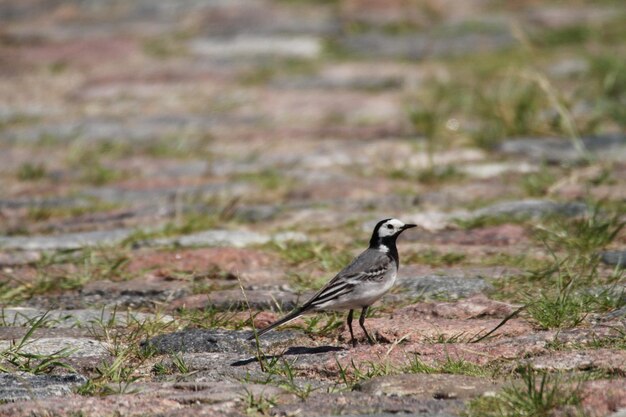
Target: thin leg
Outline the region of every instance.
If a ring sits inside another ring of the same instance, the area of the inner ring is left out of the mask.
[[[353,333],[352,323],[353,317],[353,311],[355,311],[351,309],[347,317],[347,323],[351,336],[351,340],[353,347],[356,347],[357,343]]]
[[[362,309],[359,321],[360,326],[364,332],[367,338],[369,343],[372,345],[375,343],[368,333],[364,325],[366,315],[368,308],[368,306],[366,306]]]

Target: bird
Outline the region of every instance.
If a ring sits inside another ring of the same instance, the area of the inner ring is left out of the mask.
[[[354,336],[352,325],[354,309],[361,309],[359,324],[370,344],[375,344],[365,327],[365,319],[368,308],[392,288],[395,282],[399,266],[399,256],[395,241],[403,231],[418,226],[414,224],[406,224],[394,218],[380,220],[376,225],[372,233],[368,248],[360,254],[348,265],[336,275],[306,302],[275,322],[261,329],[256,330],[247,340],[255,340],[273,329],[290,321],[304,314],[320,311],[335,311],[348,310],[347,321],[353,347],[357,347],[357,342]]]

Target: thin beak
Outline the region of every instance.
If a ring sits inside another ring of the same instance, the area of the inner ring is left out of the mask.
[[[404,230],[417,227],[417,225],[415,224],[404,224],[406,225],[402,226],[402,230]]]

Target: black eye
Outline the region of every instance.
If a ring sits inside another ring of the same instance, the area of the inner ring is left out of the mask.
[[[387,227],[389,229],[393,229],[393,226],[390,224],[388,224]]]

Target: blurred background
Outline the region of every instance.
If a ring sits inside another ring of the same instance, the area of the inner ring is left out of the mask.
[[[551,195],[581,198],[589,192],[576,181],[553,187],[576,164],[598,156],[623,162],[626,115],[626,8],[622,1],[364,0],[242,0],[104,1],[2,0],[0,10],[0,235],[17,235],[139,228],[146,232],[170,234],[241,222],[253,228],[306,228],[319,224],[335,226],[366,216],[480,206],[500,199]],[[591,190],[606,198],[609,173],[605,164],[586,175],[605,186]]]
[[[491,393],[475,416],[498,415],[545,415],[558,407],[581,404],[596,417],[626,406],[624,316],[626,312],[626,228],[626,0],[0,0],[0,388],[0,415],[31,416],[47,410],[56,415],[189,415],[266,415],[275,402],[250,382],[278,385],[298,397],[282,398],[278,415],[320,416],[337,412],[407,412],[457,415],[462,402],[455,387],[475,384],[457,376],[526,378],[528,390],[501,407],[489,383],[472,395]],[[290,330],[270,333],[262,348],[272,354],[291,346],[330,347],[295,350],[291,358],[259,367],[241,341],[252,325],[265,326],[317,289],[366,247],[375,221],[392,216],[423,227],[403,233],[399,243],[402,265],[394,289],[369,311],[368,330],[384,344],[342,351],[349,338],[344,314],[318,314],[290,323]],[[353,391],[357,383],[391,373],[429,374],[427,379],[406,379],[396,397]],[[523,305],[529,309],[474,349],[465,345]],[[545,372],[576,373],[578,383],[558,386]],[[75,372],[64,381],[43,373]],[[432,372],[449,379],[433,385]],[[153,340],[155,350],[143,350],[145,340]],[[119,400],[105,394],[136,393]]]

